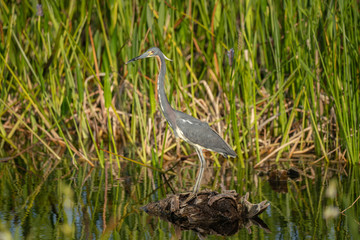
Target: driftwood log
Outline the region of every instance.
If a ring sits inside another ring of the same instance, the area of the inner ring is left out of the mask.
[[[256,225],[268,232],[270,231],[265,223],[258,217],[270,204],[266,201],[257,204],[253,204],[248,201],[249,193],[244,196],[240,196],[234,191],[227,191],[223,193],[219,193],[212,191],[205,191],[197,193],[196,197],[189,199],[190,193],[185,193],[170,195],[166,198],[156,202],[152,202],[141,208],[150,215],[157,216],[172,223],[181,230],[193,230],[202,236],[213,234],[224,236],[234,235],[240,229],[245,227],[251,233],[251,225]]]

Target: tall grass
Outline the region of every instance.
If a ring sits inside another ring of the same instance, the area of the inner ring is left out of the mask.
[[[29,0],[18,3],[0,2],[0,69],[1,73],[0,114],[0,156],[23,155],[22,149],[39,141],[53,158],[62,158],[53,150],[60,146],[66,149],[60,153],[70,153],[74,163],[83,160],[92,165],[97,161],[103,166],[106,160],[115,161],[120,166],[120,159],[115,155],[106,157],[99,147],[161,167],[169,160],[194,153],[189,145],[178,144],[158,110],[156,90],[156,61],[147,60],[128,66],[123,65],[127,60],[140,54],[150,46],[158,46],[174,62],[168,62],[166,86],[169,100],[173,107],[209,122],[240,155],[236,166],[243,168],[250,158],[254,158],[259,166],[269,159],[291,158],[301,153],[315,153],[325,161],[333,159],[358,163],[360,147],[359,67],[359,22],[358,1],[259,1],[217,2],[195,1],[186,2],[168,1],[93,1],[44,1],[40,6]],[[234,51],[233,65],[229,65],[228,52],[232,47]],[[219,165],[218,155],[212,154],[215,164]],[[92,147],[87,147],[90,140]]]

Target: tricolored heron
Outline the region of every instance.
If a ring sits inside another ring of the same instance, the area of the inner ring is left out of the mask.
[[[164,86],[164,82],[166,71],[166,66],[165,59],[172,61],[165,56],[158,47],[152,47],[143,54],[128,61],[127,63],[142,59],[144,58],[155,57],[160,61],[160,72],[158,76],[157,86],[158,90],[158,97],[161,110],[166,119],[173,131],[176,137],[179,137],[194,147],[200,160],[200,170],[197,177],[196,183],[193,190],[194,195],[198,192],[202,178],[205,164],[206,164],[202,151],[204,149],[220,153],[226,158],[229,156],[234,158],[238,155],[233,150],[208,124],[182,112],[176,110],[172,108],[166,96]]]

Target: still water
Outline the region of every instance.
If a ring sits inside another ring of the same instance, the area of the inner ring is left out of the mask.
[[[193,230],[183,230],[157,217],[150,216],[140,208],[148,203],[165,198],[171,191],[182,192],[190,190],[196,177],[197,159],[191,163],[178,162],[172,170],[162,175],[158,171],[127,162],[107,164],[103,167],[91,168],[84,163],[77,166],[63,164],[71,160],[58,161],[41,156],[41,164],[37,164],[35,159],[28,159],[35,162],[33,168],[28,169],[21,158],[0,163],[0,239],[152,239],[190,239],[205,238]],[[249,193],[249,201],[256,204],[267,199],[271,205],[259,216],[267,226],[267,230],[257,226],[241,229],[226,239],[360,239],[359,229],[360,201],[354,202],[360,196],[359,168],[350,168],[339,165],[321,165],[313,166],[299,161],[295,167],[284,164],[272,167],[272,171],[265,169],[253,170],[249,166],[247,170],[241,170],[235,165],[224,164],[224,168],[208,167],[201,187],[217,191],[233,189],[240,194]],[[206,239],[224,239],[224,236],[210,235]],[[353,204],[347,211],[340,212]]]

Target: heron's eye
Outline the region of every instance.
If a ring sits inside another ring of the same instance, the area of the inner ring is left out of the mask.
[[[149,56],[151,56],[153,53],[153,51],[150,51],[148,55]]]

